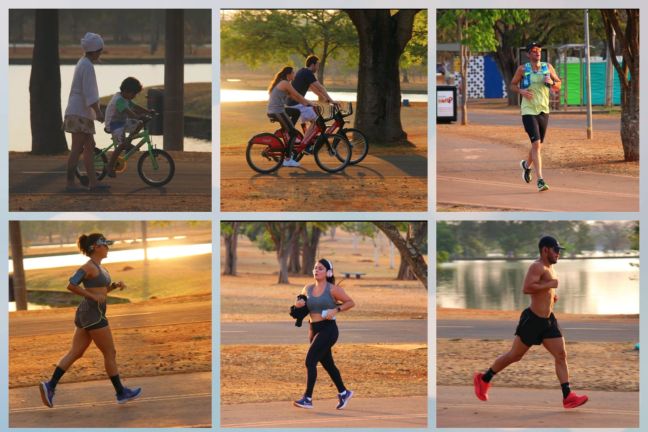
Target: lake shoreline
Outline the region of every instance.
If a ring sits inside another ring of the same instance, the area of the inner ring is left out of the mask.
[[[512,311],[481,309],[461,308],[450,308],[436,307],[436,320],[448,319],[457,320],[517,320],[522,310],[516,310]],[[581,314],[560,312],[558,318],[564,320],[609,322],[614,321],[621,321],[625,322],[632,321],[639,323],[640,314]]]

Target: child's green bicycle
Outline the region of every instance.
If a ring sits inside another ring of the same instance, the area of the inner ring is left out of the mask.
[[[146,184],[156,187],[160,187],[165,185],[170,182],[174,175],[175,171],[175,165],[173,159],[166,151],[155,148],[148,130],[147,125],[153,118],[153,116],[146,116],[142,119],[144,125],[141,131],[128,139],[131,145],[118,159],[115,166],[115,172],[119,174],[123,173],[127,167],[127,162],[130,157],[137,153],[141,153],[137,165],[137,170],[140,177]],[[107,153],[111,150],[116,150],[118,143],[113,139],[110,145],[103,149],[95,148],[94,161],[95,172],[98,180],[102,179],[107,175],[108,161]],[[82,184],[88,185],[88,176],[82,159],[81,157],[76,170],[76,176]],[[146,144],[146,149],[142,151],[138,150]],[[132,143],[139,138],[141,140],[136,144]]]

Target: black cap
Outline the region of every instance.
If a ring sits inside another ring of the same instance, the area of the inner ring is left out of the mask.
[[[526,52],[528,53],[531,49],[535,47],[542,48],[542,45],[536,42],[530,42],[526,47]]]
[[[565,248],[561,246],[555,238],[551,236],[545,236],[540,239],[538,246],[541,251],[543,247],[548,247],[553,249],[564,250]]]

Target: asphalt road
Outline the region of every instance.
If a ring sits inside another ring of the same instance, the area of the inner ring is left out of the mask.
[[[37,386],[9,389],[9,426],[13,428],[98,428],[198,427],[209,428],[212,423],[212,372],[207,372],[147,377],[125,377],[124,384],[130,387],[142,387],[142,395],[138,399],[122,405],[116,403],[113,388],[109,379],[76,383],[61,382],[57,387],[53,408],[48,408],[42,404]]]
[[[338,324],[340,335],[337,343],[427,343],[427,320],[395,320],[345,321],[341,320]],[[284,322],[250,323],[221,323],[221,344],[299,344],[308,343],[308,323],[303,323],[302,328],[294,326],[294,321],[286,321]]]
[[[477,399],[472,387],[448,386],[437,386],[437,427],[490,428],[639,428],[639,392],[630,392],[575,391],[579,394],[587,394],[590,400],[583,406],[568,410],[563,408],[560,389],[542,389],[498,387],[494,384],[489,391],[489,399],[486,403]]]
[[[211,302],[191,302],[189,303],[150,305],[125,304],[117,305],[108,305],[107,317],[113,330],[124,328],[140,328],[148,326],[165,325],[180,325],[184,323],[211,321]],[[9,337],[19,337],[56,334],[57,333],[71,333],[74,328],[74,310],[70,308],[70,313],[53,315],[41,314],[10,315],[9,324]]]
[[[523,211],[634,212],[639,211],[639,182],[637,178],[610,174],[591,173],[562,169],[543,168],[544,178],[550,187],[550,191],[538,192],[534,183],[526,185],[521,177],[521,170],[518,164],[525,154],[507,146],[454,135],[446,130],[437,130],[437,154],[437,204],[445,205],[473,206]]]
[[[38,195],[67,197],[80,199],[62,201],[58,208],[55,200],[49,211],[119,211],[125,208],[131,209],[132,205],[125,207],[120,205],[120,200],[129,200],[129,204],[134,201],[142,204],[141,211],[211,211],[211,155],[175,160],[176,171],[173,179],[166,186],[158,188],[149,186],[142,181],[137,173],[137,160],[130,160],[126,172],[114,178],[106,178],[101,182],[111,186],[106,192],[66,192],[66,158],[59,156],[43,157],[16,155],[10,158],[9,192],[11,196],[33,196]],[[89,209],[83,198],[100,195],[107,204],[105,207]],[[177,207],[181,198],[192,198],[192,206]],[[78,201],[78,206],[74,205]]]
[[[321,428],[326,431],[335,428],[427,428],[427,398],[423,396],[400,397],[390,398],[363,398],[356,394],[351,400],[345,410],[335,410],[337,400],[329,399],[313,399],[314,408],[309,410],[294,407],[291,402],[284,401],[280,402],[221,405],[221,428],[280,428],[278,430],[290,428]]]
[[[559,314],[557,318],[563,335],[567,341],[610,342],[631,341],[629,342],[639,342],[639,320],[633,322],[595,321],[597,322],[561,320]],[[513,338],[517,322],[504,320],[437,320],[437,337],[451,339],[499,339],[508,340]]]

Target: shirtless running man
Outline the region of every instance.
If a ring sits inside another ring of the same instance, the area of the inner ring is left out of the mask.
[[[477,397],[483,401],[487,401],[490,382],[494,375],[513,363],[521,360],[532,345],[543,345],[553,356],[555,360],[555,370],[562,389],[564,408],[574,408],[584,404],[588,401],[588,397],[584,395],[580,396],[569,389],[569,373],[566,358],[565,342],[559,328],[558,323],[552,311],[554,303],[559,299],[555,292],[559,284],[553,265],[557,263],[560,254],[563,249],[555,238],[547,235],[539,240],[540,258],[531,264],[524,281],[523,292],[531,296],[531,305],[522,312],[516,331],[512,347],[508,352],[497,358],[489,369],[484,373],[474,373],[474,390]]]

